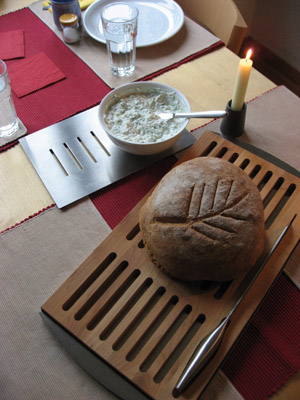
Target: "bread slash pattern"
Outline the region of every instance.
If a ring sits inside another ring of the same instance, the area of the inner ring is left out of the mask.
[[[190,194],[186,199],[186,203],[184,206],[185,212],[180,219],[177,212],[172,213],[172,208],[171,206],[168,215],[164,213],[163,215],[157,214],[153,222],[165,224],[170,223],[179,225],[183,224],[208,238],[214,240],[224,240],[230,234],[238,234],[238,227],[242,222],[247,220],[247,215],[239,213],[239,207],[243,201],[247,200],[248,192],[245,190],[241,190],[239,183],[234,180],[225,178],[220,179],[216,179],[207,183],[204,180],[196,182],[190,189]]]

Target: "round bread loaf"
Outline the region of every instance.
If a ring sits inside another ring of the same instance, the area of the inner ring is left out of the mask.
[[[264,219],[263,207],[259,191],[253,182],[241,169],[222,159],[211,157],[199,157],[183,163],[171,170],[161,181],[141,209],[139,222],[145,245],[148,249],[154,263],[171,276],[186,281],[210,280],[215,281],[225,281],[233,279],[242,273],[250,269],[263,251],[265,238]]]

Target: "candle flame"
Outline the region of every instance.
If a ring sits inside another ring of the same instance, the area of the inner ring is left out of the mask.
[[[249,60],[251,57],[252,53],[252,49],[249,49],[247,52],[246,56],[246,60]]]

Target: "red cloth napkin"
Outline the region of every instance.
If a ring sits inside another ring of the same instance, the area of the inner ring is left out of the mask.
[[[23,60],[17,61],[13,64],[9,66],[8,71],[12,88],[19,98],[61,80],[65,78],[65,76],[62,72],[51,60],[45,53],[39,53]]]
[[[7,60],[17,58],[21,58],[25,56],[24,41],[24,34],[23,30],[13,30],[15,31],[0,32],[0,59]]]

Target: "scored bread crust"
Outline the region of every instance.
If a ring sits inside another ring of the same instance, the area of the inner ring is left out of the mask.
[[[213,157],[200,157],[185,162],[174,168],[162,179],[142,208],[140,214],[139,222],[144,242],[152,258],[153,262],[170,276],[186,281],[208,280],[219,281],[227,281],[235,278],[252,267],[263,251],[265,239],[264,214],[261,196],[256,186],[244,171],[225,160]]]

